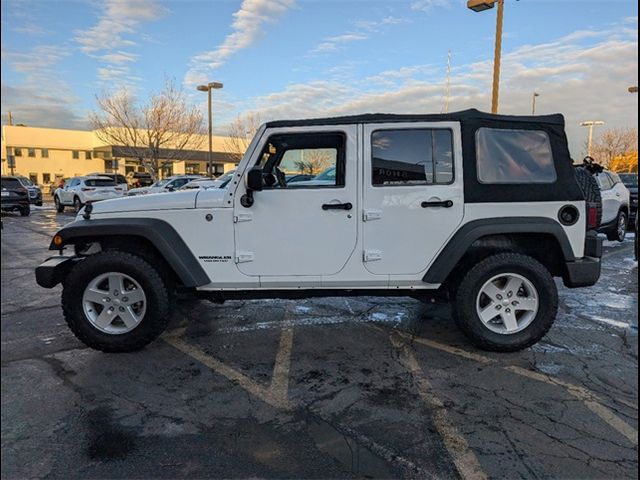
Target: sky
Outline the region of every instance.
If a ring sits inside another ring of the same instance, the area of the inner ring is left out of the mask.
[[[167,78],[184,87],[190,102],[205,109],[206,95],[195,90],[197,83],[216,80],[225,85],[214,93],[214,120],[216,132],[222,135],[233,118],[253,111],[264,120],[379,112],[402,113],[441,113],[448,97],[449,112],[472,107],[490,111],[496,10],[473,13],[462,0],[79,0],[1,0],[1,108],[3,125],[10,110],[15,123],[60,128],[88,128],[87,114],[96,108],[95,95],[127,88],[142,99],[161,88]],[[578,124],[584,120],[603,120],[607,127],[638,127],[637,96],[626,91],[638,81],[638,3],[626,0],[505,0],[503,50],[499,113],[531,114],[533,92],[537,92],[536,113],[564,113],[573,157],[583,156],[586,129]]]

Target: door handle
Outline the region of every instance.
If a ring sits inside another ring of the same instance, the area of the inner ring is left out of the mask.
[[[348,203],[328,204],[323,204],[322,207],[323,210],[350,210],[354,207],[351,203],[347,202]]]
[[[444,200],[446,201],[424,201],[420,204],[422,208],[437,207],[449,208],[453,206],[453,201],[449,200]]]

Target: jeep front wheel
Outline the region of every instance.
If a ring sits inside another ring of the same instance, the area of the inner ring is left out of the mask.
[[[540,340],[552,326],[557,312],[558,300],[557,289],[552,276],[545,267],[536,260],[526,255],[507,253],[489,257],[474,266],[461,281],[455,293],[454,313],[457,324],[476,346],[486,350],[507,352],[520,350],[532,345]]]
[[[158,272],[148,263],[138,256],[119,251],[105,251],[88,257],[74,265],[63,284],[62,305],[66,321],[77,338],[90,347],[107,352],[119,352],[134,351],[142,348],[160,335],[168,323],[170,301],[166,286]]]

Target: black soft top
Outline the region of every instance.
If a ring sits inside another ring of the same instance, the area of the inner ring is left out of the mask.
[[[575,179],[573,164],[569,151],[565,128],[564,115],[558,114],[539,116],[523,116],[491,114],[474,109],[442,114],[384,114],[380,113],[315,119],[274,121],[266,124],[267,128],[359,124],[427,122],[446,121],[460,122],[464,171],[464,194],[466,203],[510,202],[575,201],[584,200],[584,196]],[[547,184],[526,183],[520,184],[483,184],[478,179],[476,156],[476,133],[481,128],[545,131],[549,137],[557,178],[555,182]]]
[[[284,127],[331,125],[358,124],[364,123],[409,122],[456,121],[463,123],[468,121],[494,123],[493,122],[545,125],[552,125],[564,127],[565,123],[563,115],[557,114],[538,116],[501,115],[482,112],[476,109],[468,109],[463,111],[440,114],[397,114],[375,113],[345,116],[295,120],[279,120],[266,123],[266,126],[271,128]]]

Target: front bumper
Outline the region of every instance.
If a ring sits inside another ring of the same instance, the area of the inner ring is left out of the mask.
[[[46,288],[52,288],[61,283],[64,277],[73,264],[80,259],[74,256],[66,256],[60,255],[58,256],[50,257],[36,268],[35,272],[37,285]]]
[[[598,282],[601,270],[601,263],[603,239],[597,236],[595,232],[591,231],[586,233],[584,257],[571,262],[565,262],[566,272],[563,278],[564,285],[569,288],[575,288],[591,286]]]

